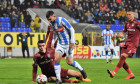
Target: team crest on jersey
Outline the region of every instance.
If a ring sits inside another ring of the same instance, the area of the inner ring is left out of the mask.
[[[134,23],[132,23],[132,28],[134,25]]]
[[[131,53],[131,51],[130,49],[128,53]]]

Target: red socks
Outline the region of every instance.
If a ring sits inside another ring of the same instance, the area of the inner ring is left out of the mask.
[[[114,71],[116,74],[118,70],[122,67],[124,63],[126,58],[123,56],[121,56],[120,60],[115,69],[114,70]]]

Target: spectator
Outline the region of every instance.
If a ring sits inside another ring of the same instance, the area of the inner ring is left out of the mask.
[[[30,35],[28,32],[26,36],[26,33],[24,32],[17,35],[20,37],[21,37],[21,41],[22,47],[23,58],[25,58],[25,49],[27,51],[27,55],[29,55],[26,57],[30,58],[29,52],[27,39]]]
[[[45,8],[50,8],[48,1],[45,6]]]
[[[50,7],[53,8],[57,8],[57,5],[54,4],[54,1],[51,1],[51,3]]]
[[[126,16],[123,14],[121,15],[123,16],[120,16],[119,20],[121,24],[124,24],[127,20]]]
[[[0,12],[0,17],[4,17],[4,11],[3,7],[1,7]]]
[[[123,10],[122,9],[121,14],[123,14],[125,17],[127,13],[126,12],[125,8],[124,7]]]
[[[45,7],[43,2],[41,2],[40,8],[45,8]]]
[[[85,23],[84,17],[83,16],[81,17],[79,22],[81,23]]]
[[[109,17],[111,22],[109,23],[114,24],[115,24],[115,20],[114,15],[112,12],[110,17]]]
[[[24,2],[23,2],[20,7],[21,12],[22,11],[27,9],[27,7]]]
[[[35,24],[34,22],[35,26],[34,25],[35,28],[35,32],[39,32],[40,28],[41,19],[40,18],[37,14],[34,20]]]
[[[93,24],[94,15],[91,13],[89,13],[88,18],[88,23]]]
[[[16,21],[18,17],[17,13],[16,15],[14,10],[11,15],[11,28],[15,27],[15,26]]]
[[[85,46],[89,45],[88,44],[87,40],[88,42],[88,35],[86,34],[83,35],[82,44]]]
[[[25,23],[25,27],[28,28],[30,27],[31,19],[32,19],[31,16],[27,10],[27,13],[24,19]]]

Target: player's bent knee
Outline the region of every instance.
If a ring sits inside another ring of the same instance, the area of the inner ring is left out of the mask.
[[[124,53],[120,55],[124,57],[127,58],[129,55],[125,53]]]

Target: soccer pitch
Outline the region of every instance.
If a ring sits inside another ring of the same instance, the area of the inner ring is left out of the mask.
[[[121,68],[115,76],[114,78],[110,78],[108,72],[107,74],[107,69],[113,70],[118,62],[119,61],[118,59],[114,59],[113,61],[114,63],[113,65],[109,64],[107,66],[105,59],[74,59],[77,61],[84,67],[86,71],[88,76],[92,81],[87,83],[88,82],[81,82],[78,84],[140,84],[140,59],[136,59],[130,58],[125,61],[129,64],[129,66],[135,75],[136,78],[134,79],[127,80],[125,79],[127,76],[128,75],[126,71],[122,68]],[[38,84],[32,82],[32,62],[33,64],[32,58],[28,59],[0,59],[0,84]],[[62,60],[61,61],[61,67],[71,69],[77,70],[76,69],[66,64],[66,60],[64,59]],[[39,67],[38,68],[38,74],[41,74]],[[49,84],[53,84],[55,83],[51,83]],[[45,83],[48,84],[50,83]]]

